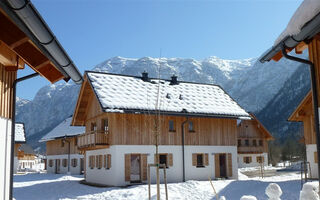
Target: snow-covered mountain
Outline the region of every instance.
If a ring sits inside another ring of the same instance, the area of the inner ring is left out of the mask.
[[[292,75],[296,71],[298,64],[284,59],[278,62],[271,62],[262,64],[255,59],[229,60],[221,59],[217,57],[210,57],[201,61],[193,59],[175,58],[155,58],[145,57],[138,59],[118,57],[114,57],[95,66],[92,70],[121,74],[134,75],[140,76],[142,71],[147,71],[150,77],[157,77],[159,68],[161,77],[168,79],[174,74],[178,76],[178,80],[206,83],[219,84],[244,108],[248,111],[257,112],[261,110],[277,94],[284,84]],[[28,136],[37,135],[37,139],[72,114],[74,109],[80,86],[72,84],[60,83],[41,88],[32,101],[17,101],[17,121],[24,122],[26,126],[26,131]]]

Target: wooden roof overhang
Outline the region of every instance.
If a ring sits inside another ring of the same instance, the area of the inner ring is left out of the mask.
[[[18,1],[6,0],[0,2],[0,64],[4,65],[7,71],[15,71],[19,69],[23,69],[25,64],[32,68],[36,72],[52,83],[54,83],[62,79],[67,81],[71,78],[75,83],[80,84],[83,80],[81,75],[76,67],[39,13],[30,1]]]
[[[1,29],[0,34],[0,61],[5,67],[7,71],[13,71],[24,68],[24,64],[27,64],[29,66],[52,83],[59,81],[65,77],[49,59],[35,44],[24,32],[20,30],[20,29],[9,17],[1,8],[0,10],[0,25]]]
[[[303,121],[303,117],[305,117],[307,115],[313,115],[312,108],[313,108],[312,101],[312,95],[311,90],[304,98],[293,112],[290,116],[289,115],[288,121],[292,121],[299,122]]]

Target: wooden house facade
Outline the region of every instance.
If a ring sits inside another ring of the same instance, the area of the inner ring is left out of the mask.
[[[46,142],[46,163],[47,173],[65,174],[69,173],[70,174],[82,174],[84,170],[84,161],[83,156],[78,149],[77,142],[77,135],[84,133],[85,131],[84,127],[74,127],[70,126],[71,118],[68,118],[62,122],[42,138],[40,142]]]
[[[85,162],[85,177],[87,182],[106,185],[114,185],[119,186],[137,182],[147,182],[147,165],[155,162],[155,126],[159,126],[159,159],[161,165],[166,163],[168,182],[183,182],[183,176],[187,180],[207,180],[209,175],[213,178],[237,178],[237,119],[242,118],[249,119],[249,115],[218,86],[183,82],[177,82],[174,77],[170,80],[155,80],[149,79],[145,73],[142,77],[128,76],[94,72],[85,72],[85,80],[80,91],[72,125],[77,126],[85,126],[86,130],[84,134],[78,136],[78,148],[84,154]],[[160,115],[156,115],[155,102],[155,91],[160,86],[161,105],[159,109]],[[155,183],[155,170],[151,170],[151,181]]]
[[[259,120],[251,113],[252,120],[243,120],[238,123],[237,128],[238,163],[238,167],[249,167],[264,166],[268,165],[268,141],[274,139],[272,136]]]
[[[77,83],[81,83],[83,79],[71,60],[39,13],[31,2],[6,0],[8,1],[0,1],[0,93],[0,169],[3,174],[0,178],[0,199],[12,199],[14,156],[12,153],[14,149],[14,122],[15,86],[17,82],[17,71],[25,69],[25,64],[38,74],[45,78],[52,83],[56,82],[63,79],[68,81],[70,78]],[[20,82],[25,79],[19,79]]]
[[[310,91],[290,116],[288,120],[290,121],[297,122],[302,122],[303,124],[303,137],[300,141],[304,143],[306,147],[306,152],[307,160],[310,164],[311,172],[311,174],[310,174],[312,178],[318,178],[318,164],[316,142],[316,135],[314,125],[314,117],[312,99],[312,95]]]

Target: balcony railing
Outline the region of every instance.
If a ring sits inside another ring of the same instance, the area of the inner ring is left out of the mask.
[[[262,153],[264,151],[264,147],[262,146],[238,146],[238,152],[241,153]]]
[[[95,131],[87,133],[78,136],[77,139],[77,145],[79,149],[86,148],[92,148],[100,146],[104,146],[109,144],[108,141],[108,132],[106,131]]]

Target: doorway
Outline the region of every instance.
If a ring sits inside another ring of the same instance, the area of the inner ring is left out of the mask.
[[[80,174],[84,174],[84,159],[82,158],[80,158]]]
[[[58,174],[60,173],[60,159],[56,159],[55,162],[56,160],[55,165],[55,173]]]
[[[220,177],[227,177],[227,171],[226,158],[226,154],[219,154],[219,163],[220,173]]]
[[[140,169],[141,165],[141,156],[138,154],[131,154],[131,163],[130,178],[130,182],[134,182],[133,183],[137,182],[141,182],[141,167]]]

